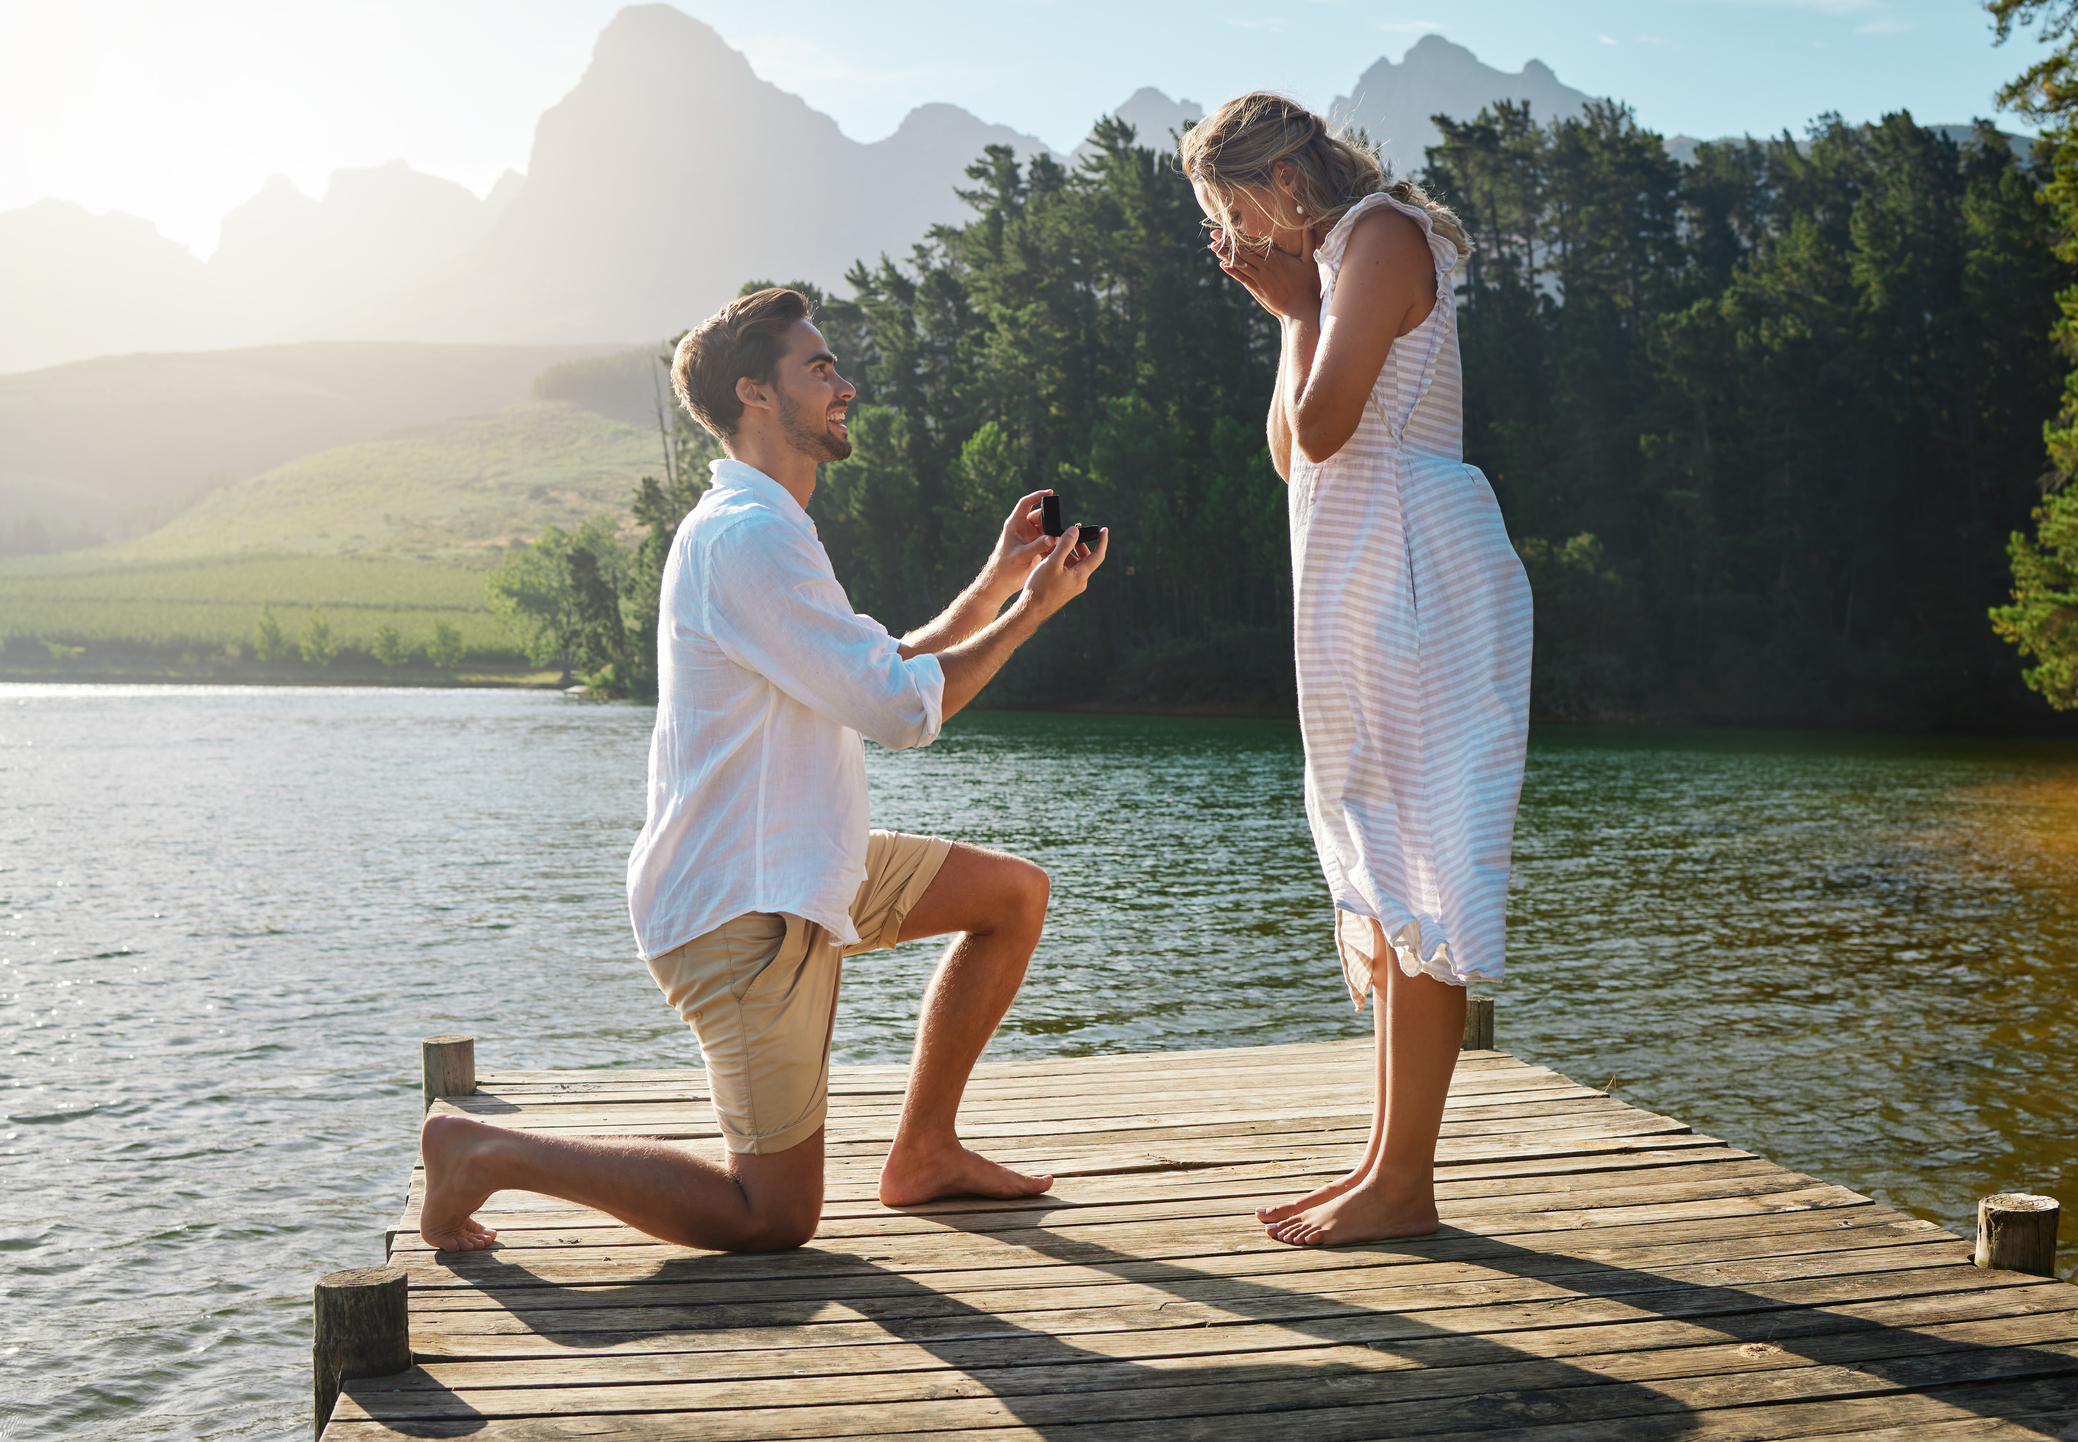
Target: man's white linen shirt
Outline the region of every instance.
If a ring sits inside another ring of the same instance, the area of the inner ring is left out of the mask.
[[[893,749],[929,744],[941,726],[944,681],[939,661],[929,653],[904,660],[886,627],[853,611],[806,512],[780,484],[745,463],[724,459],[710,463],[714,483],[678,528],[662,575],[658,651],[659,702],[649,759],[647,821],[629,857],[627,880],[632,923],[642,956],[652,958],[748,912],[788,913],[818,924],[846,945],[860,940],[848,912],[864,874],[869,807],[861,734]]]

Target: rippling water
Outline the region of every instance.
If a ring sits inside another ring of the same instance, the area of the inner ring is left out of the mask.
[[[619,878],[640,814],[649,711],[534,693],[0,686],[0,1298],[0,1437],[307,1437],[309,1287],[319,1272],[376,1262],[413,1152],[418,1037],[467,1030],[485,1067],[654,1066],[696,1056],[631,950]],[[1746,734],[1562,731],[1534,739],[1513,894],[1511,977],[1499,1000],[1499,1045],[1808,1171],[1965,1230],[1979,1193],[2024,1187],[2078,1199],[2070,1077],[2078,1074],[2078,747]],[[963,715],[923,753],[869,752],[878,822],[1004,846],[1040,859],[1056,881],[1049,935],[993,1057],[1187,1047],[1361,1034],[1330,957],[1325,900],[1298,803],[1299,738],[1290,724],[995,714]],[[903,1058],[931,947],[915,945],[850,964],[836,1045],[848,1061]]]

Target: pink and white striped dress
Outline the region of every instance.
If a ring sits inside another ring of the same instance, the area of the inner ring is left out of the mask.
[[[1336,947],[1358,1008],[1387,948],[1409,976],[1425,973],[1456,986],[1501,978],[1512,836],[1525,759],[1532,638],[1531,592],[1486,478],[1463,460],[1461,367],[1450,273],[1459,254],[1420,207],[1374,193],[1344,215],[1317,251],[1325,312],[1353,225],[1375,209],[1397,209],[1421,226],[1435,258],[1438,300],[1423,324],[1393,343],[1358,430],[1338,454],[1318,465],[1294,455],[1288,499],[1293,562],[1299,707],[1305,748],[1305,806],[1336,911]]]

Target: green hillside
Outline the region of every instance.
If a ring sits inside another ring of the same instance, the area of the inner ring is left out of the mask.
[[[491,346],[337,342],[206,352],[112,356],[0,377],[0,555],[42,549],[15,532],[29,517],[40,517],[46,533],[66,534],[83,526],[109,537],[136,534],[173,516],[203,488],[245,479],[314,452],[457,416],[485,414],[524,401],[543,368],[609,348],[592,346]]]
[[[250,651],[263,603],[293,639],[313,609],[322,606],[336,639],[347,651],[366,651],[385,622],[412,645],[423,645],[442,622],[458,631],[473,656],[510,655],[517,647],[486,603],[483,577],[508,549],[602,511],[621,516],[640,477],[660,470],[656,433],[569,404],[535,402],[493,415],[463,418],[318,452],[212,494],[162,528],[140,539],[68,554],[0,560],[0,674],[46,674],[67,646],[85,649],[70,665],[99,673],[114,665],[132,675],[154,655],[187,657],[186,674],[202,659],[216,675]]]
[[[381,556],[477,567],[490,566],[511,545],[537,537],[547,525],[570,525],[601,510],[621,512],[641,476],[658,472],[661,462],[658,434],[569,404],[533,403],[496,414],[448,421],[316,453],[215,492],[149,536],[81,555],[140,560],[182,560],[253,553]]]

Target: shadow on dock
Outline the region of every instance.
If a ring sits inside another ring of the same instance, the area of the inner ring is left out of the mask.
[[[1002,1310],[989,1310],[852,1252],[820,1247],[761,1257],[715,1254],[664,1261],[640,1281],[561,1286],[492,1251],[440,1259],[555,1348],[640,1350],[639,1343],[668,1340],[684,1364],[674,1383],[799,1383],[805,1394],[788,1407],[792,1437],[907,1431],[893,1416],[906,1404],[993,1398],[1007,1414],[975,1426],[1021,1426],[1061,1442],[1146,1436],[1148,1424],[1223,1417],[1222,1437],[1264,1435],[1299,1426],[1308,1442],[1469,1432],[1578,1437],[1677,1437],[1695,1430],[1702,1409],[1751,1410],[1754,1430],[1725,1435],[1768,1436],[1765,1410],[1797,1402],[1800,1417],[1859,1404],[1859,1416],[1819,1430],[1861,1430],[1900,1422],[1880,1400],[1918,1392],[1950,1409],[1945,1419],[2036,1419],[2078,1408],[2078,1358],[2027,1344],[2026,1307],[2001,1285],[1978,1311],[1952,1308],[1937,1321],[2016,1316],[2013,1344],[1977,1345],[1812,1304],[1524,1247],[1451,1227],[1428,1239],[1297,1254],[1286,1286],[1125,1253],[1048,1228],[1064,1204],[1040,1199],[1028,1227],[1004,1228],[1004,1211],[937,1218],[951,1231],[1002,1244],[1006,1267],[1044,1257],[1167,1293],[1171,1300],[1074,1320],[1071,1288],[1049,1288],[1044,1306],[1019,1311],[1015,1286],[1003,1287]],[[776,1436],[744,1430],[744,1389],[723,1385],[712,1400],[646,1408],[644,1435]],[[910,1343],[955,1375],[879,1404],[843,1384],[863,1374],[930,1372],[928,1365],[844,1364],[854,1346]],[[1373,1256],[1384,1251],[1413,1264],[1470,1262],[1487,1275],[1438,1285],[1427,1299],[1392,1280],[1399,1263],[1333,1273],[1333,1290],[1313,1290],[1307,1274],[1327,1280],[1323,1255]],[[383,1418],[396,1435],[451,1438],[483,1429],[464,1394],[451,1392],[422,1419]],[[540,1417],[544,1437],[580,1421],[544,1387],[539,1413],[500,1390],[499,1418]],[[1565,1289],[1564,1297],[1526,1303],[1476,1300],[1511,1279]],[[756,1302],[701,1302],[689,1289],[740,1290],[756,1285]],[[762,1363],[742,1350],[742,1329],[774,1330]],[[738,1333],[724,1354],[696,1351],[701,1331]],[[957,1272],[992,1267],[973,1258],[926,1275],[957,1286]],[[818,1346],[791,1346],[783,1331],[799,1327],[826,1333]],[[2035,1340],[2067,1343],[2074,1333],[2042,1325]],[[1392,1288],[1391,1307],[1365,1306],[1362,1296]],[[730,1358],[722,1373],[702,1373],[703,1354]],[[1104,1350],[1106,1336],[1132,1345],[1131,1359]],[[827,1340],[828,1328],[856,1325],[857,1339]],[[1446,1324],[1452,1311],[1481,1329],[1459,1331]],[[1509,1331],[1537,1339],[1535,1348],[1510,1346]],[[918,1431],[965,1424],[921,1421]],[[1260,1414],[1260,1431],[1236,1422]]]

